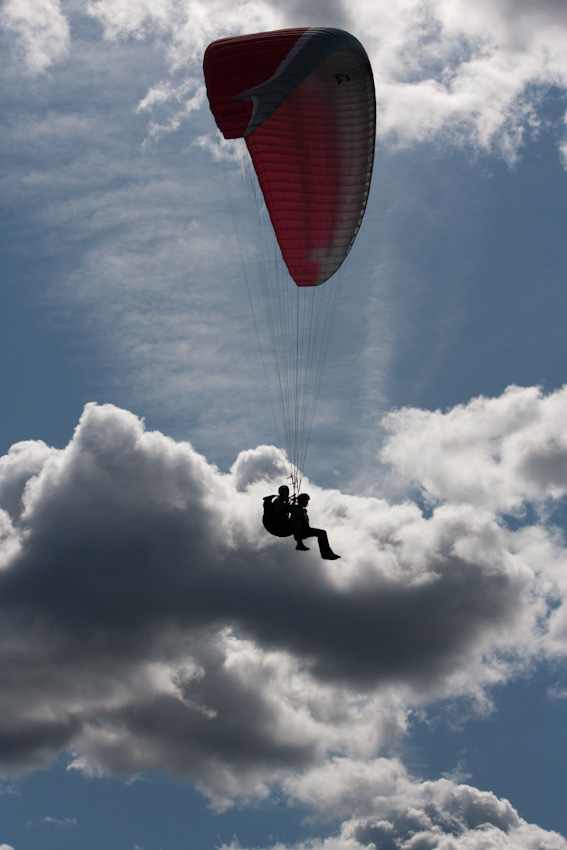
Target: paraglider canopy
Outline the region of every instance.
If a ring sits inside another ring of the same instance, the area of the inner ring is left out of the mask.
[[[289,273],[298,286],[316,286],[328,280],[342,264],[353,243],[365,211],[372,170],[375,134],[375,105],[373,79],[368,57],[358,39],[343,30],[326,28],[300,28],[221,39],[208,46],[204,60],[204,71],[211,111],[220,130],[227,139],[245,137],[276,236]]]

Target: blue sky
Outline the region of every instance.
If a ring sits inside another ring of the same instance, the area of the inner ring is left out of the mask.
[[[2,147],[0,509],[0,670],[0,849],[133,848],[168,850],[224,846],[329,850],[516,847],[567,848],[564,801],[567,711],[565,513],[567,485],[565,338],[567,245],[565,8],[562,3],[495,2],[312,3],[101,0],[90,3],[6,0],[0,13]],[[342,560],[323,568],[315,551],[299,558],[288,541],[265,538],[259,521],[262,500],[286,475],[266,397],[234,230],[200,72],[206,43],[227,34],[308,25],[342,26],[362,39],[373,63],[378,103],[376,162],[368,211],[343,273],[341,299],[306,470],[313,523],[326,527]]]

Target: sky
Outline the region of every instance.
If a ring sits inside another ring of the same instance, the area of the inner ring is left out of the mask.
[[[303,0],[89,0],[6,0],[0,8],[1,123],[0,622],[0,850],[237,850],[567,850],[566,782],[567,680],[567,459],[566,314],[567,224],[567,9],[561,0]],[[261,525],[262,498],[283,483],[287,469],[269,406],[244,278],[256,246],[237,235],[201,74],[204,49],[214,38],[292,26],[341,26],[362,40],[372,62],[377,96],[376,159],[367,213],[342,275],[340,299],[305,472],[312,524],[325,528],[341,559],[331,563],[266,534]]]

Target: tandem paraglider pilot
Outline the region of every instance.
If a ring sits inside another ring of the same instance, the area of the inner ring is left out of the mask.
[[[303,544],[303,540],[312,537],[317,537],[321,558],[329,560],[335,560],[341,557],[331,550],[328,540],[327,532],[322,529],[312,528],[309,523],[309,519],[306,508],[310,497],[306,494],[300,494],[291,504],[289,496],[289,488],[285,485],[281,485],[278,491],[278,496],[271,495],[264,498],[263,525],[269,533],[281,537],[293,536],[296,541],[296,549],[302,551],[309,551],[308,547]]]
[[[307,505],[310,499],[308,494],[304,493],[298,495],[295,504],[291,506],[290,517],[297,550],[307,551],[308,547],[303,544],[303,540],[312,537],[317,537],[321,556],[324,559],[335,560],[341,557],[335,554],[331,549],[328,540],[327,532],[322,529],[312,528],[309,523],[309,519],[307,511]]]
[[[290,514],[291,506],[289,498],[289,487],[283,485],[278,488],[278,496],[271,495],[264,498],[263,524],[267,531],[275,536],[282,537],[287,537],[292,535],[293,531],[290,519]]]

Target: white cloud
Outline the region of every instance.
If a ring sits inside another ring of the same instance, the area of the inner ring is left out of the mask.
[[[410,777],[398,761],[382,759],[364,763],[338,758],[294,781],[289,782],[286,789],[292,798],[308,806],[323,817],[347,817],[336,835],[290,846],[287,850],[359,850],[363,848],[379,848],[383,850],[491,850],[498,847],[513,850],[566,850],[567,840],[557,833],[544,830],[523,820],[507,800],[498,798],[493,794],[447,779],[422,782]],[[286,850],[285,845],[277,844],[271,850]]]
[[[90,0],[89,12],[102,23],[106,37],[113,39],[128,37],[142,38],[156,32],[172,32],[177,43],[192,47],[192,52],[184,57],[184,62],[200,59],[209,41],[233,32],[235,28],[251,31],[277,28],[285,19],[285,14],[278,9],[278,4],[267,0],[237,0],[233,3],[228,3],[224,0],[190,0],[182,5],[172,0],[159,0],[149,3],[144,0]]]
[[[289,541],[268,537],[260,523],[261,499],[281,482],[282,457],[269,446],[241,453],[229,474],[222,474],[188,445],[145,430],[139,418],[109,405],[88,405],[69,445],[60,451],[32,442],[17,445],[0,464],[0,495],[7,525],[5,567],[0,576],[2,606],[0,752],[5,769],[38,766],[61,750],[75,750],[77,767],[132,775],[146,769],[168,770],[194,778],[220,806],[235,795],[266,794],[270,783],[322,765],[328,753],[340,753],[356,760],[372,759],[405,732],[407,709],[441,697],[463,695],[481,698],[482,692],[543,653],[564,654],[566,584],[563,542],[546,515],[515,532],[502,525],[498,511],[509,504],[469,478],[468,488],[476,497],[467,501],[453,485],[436,495],[445,497],[428,518],[410,501],[399,504],[323,490],[308,482],[314,524],[327,528],[342,561],[322,562],[315,551],[299,555]],[[481,458],[490,457],[495,422],[502,457],[514,458],[501,472],[503,492],[525,490],[526,498],[557,497],[555,465],[524,462],[534,456],[524,428],[553,435],[560,397],[524,389],[525,422],[509,413],[521,392],[516,387],[498,399],[478,401],[434,419],[438,439],[430,441],[440,467],[458,464],[467,429],[454,439],[454,419],[478,419],[468,439]],[[395,419],[398,450],[406,436],[408,455],[415,439],[414,419],[427,420],[425,412],[405,410]],[[480,462],[476,467],[482,483],[485,471]],[[312,794],[305,778],[301,794]]]
[[[102,24],[105,37],[112,40],[122,37],[144,38],[149,32],[156,32],[167,31],[172,25],[178,13],[179,4],[171,0],[153,0],[149,2],[142,0],[89,0],[87,7],[90,14]]]
[[[418,482],[429,499],[484,507],[499,513],[521,513],[525,501],[544,506],[548,499],[559,499],[567,494],[567,442],[564,425],[567,414],[567,387],[545,396],[539,388],[510,387],[501,397],[491,399],[481,397],[445,412],[404,409],[390,413],[383,419],[383,425],[390,434],[382,451],[383,459],[395,465],[397,474],[403,474],[408,482]]]
[[[398,761],[384,759],[363,763],[338,758],[294,781],[288,783],[287,789],[291,797],[308,806],[323,817],[347,817],[336,835],[290,846],[287,850],[359,850],[363,848],[378,848],[385,850],[491,850],[498,847],[513,850],[565,850],[567,843],[565,838],[554,832],[548,832],[523,820],[508,801],[470,786],[447,779],[423,782],[410,777]],[[271,850],[286,850],[285,845],[277,844]]]
[[[31,73],[43,72],[67,53],[70,36],[69,23],[61,8],[60,0],[6,0],[0,13],[0,23],[4,24],[8,32],[16,37],[21,48],[25,62]]]
[[[78,822],[76,818],[64,817],[66,818],[59,818],[50,816],[46,816],[42,819],[42,823],[58,827],[66,827],[77,826]]]
[[[548,694],[549,699],[558,700],[567,700],[567,689],[557,685],[548,690]]]
[[[559,4],[515,3],[504,2],[471,4],[460,0],[431,0],[425,4],[409,0],[403,4],[396,4],[394,11],[384,3],[359,3],[354,16],[372,57],[376,76],[379,116],[378,133],[382,138],[394,137],[403,143],[434,139],[487,151],[497,151],[509,161],[514,162],[526,136],[538,129],[540,100],[544,92],[555,86],[565,88],[567,81],[567,64],[563,47],[567,25],[564,10]]]

